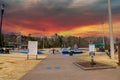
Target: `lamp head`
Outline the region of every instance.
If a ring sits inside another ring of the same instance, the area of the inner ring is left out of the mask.
[[[1,6],[1,10],[4,10],[5,6],[5,4],[2,4]]]

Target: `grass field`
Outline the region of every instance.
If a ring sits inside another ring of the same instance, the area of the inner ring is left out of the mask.
[[[35,61],[35,56],[31,56],[30,58],[32,59],[28,60],[27,59],[27,55],[25,54],[17,53],[14,53],[10,54],[0,54],[0,80],[18,80],[32,69],[41,61],[41,59],[45,58],[48,54],[44,54],[38,55],[38,58],[40,59],[36,60]]]

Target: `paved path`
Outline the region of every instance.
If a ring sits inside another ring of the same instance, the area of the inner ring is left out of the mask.
[[[34,69],[24,76],[21,80],[120,80],[120,70],[116,69],[109,69],[95,70],[85,71],[81,69],[77,66],[72,63],[78,60],[75,57],[71,56],[61,56],[60,54],[58,55],[51,55],[49,56],[44,60],[37,65]]]

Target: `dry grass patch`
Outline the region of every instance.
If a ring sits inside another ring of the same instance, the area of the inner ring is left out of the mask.
[[[114,60],[109,58],[105,53],[96,53],[95,58],[94,56],[94,61],[101,63],[110,65],[115,66],[120,69],[120,66],[117,65],[118,59],[118,55],[119,54],[115,53],[115,59]],[[82,54],[78,56],[75,56],[80,60],[90,61],[90,57],[88,52]]]
[[[26,54],[15,53],[13,54],[4,54],[0,55],[0,80],[18,80],[27,73],[38,64],[41,60],[37,60],[33,59],[31,60],[27,60],[26,55]],[[38,55],[38,58],[44,58],[48,55],[40,54],[42,55]]]

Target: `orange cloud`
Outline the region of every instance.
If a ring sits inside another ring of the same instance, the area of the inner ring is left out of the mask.
[[[59,33],[60,35],[69,36],[71,35],[84,37],[87,36],[104,36],[102,35],[107,36],[109,36],[109,25],[106,23],[102,24],[94,25],[87,26],[84,26],[77,28],[72,29],[67,31],[63,31]],[[120,23],[116,22],[118,23],[114,23],[113,30],[115,37],[117,36],[117,38],[119,34],[120,36],[119,31],[120,33],[120,28],[119,27]]]

